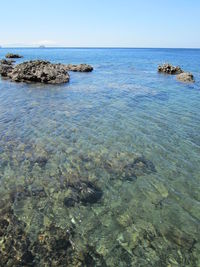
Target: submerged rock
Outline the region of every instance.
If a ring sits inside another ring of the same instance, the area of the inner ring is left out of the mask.
[[[89,72],[93,71],[93,67],[87,64],[82,64],[76,65],[68,64],[67,66],[66,64],[66,68],[68,71],[81,72]]]
[[[163,73],[175,75],[178,74],[183,73],[183,70],[178,66],[172,66],[171,64],[165,63],[167,64],[159,65],[158,68],[158,72],[162,72]]]
[[[110,174],[112,178],[110,179],[115,179],[117,178],[123,180],[134,181],[140,176],[147,174],[155,173],[156,169],[153,163],[149,160],[142,156],[135,155],[131,153],[118,153],[115,158],[110,158],[109,160],[105,161],[103,165],[106,171]]]
[[[35,61],[30,61],[19,64],[13,68],[12,72],[11,73],[10,72],[8,76],[12,81],[19,82],[24,82],[28,83],[33,82],[43,83],[50,84],[58,84],[65,83],[69,82],[69,75],[63,65],[59,64],[53,64],[47,61],[37,60]]]
[[[93,246],[87,245],[84,247],[76,245],[74,238],[75,234],[75,229],[70,228],[66,230],[52,224],[46,228],[38,234],[38,240],[34,242],[32,247],[33,253],[37,258],[37,266],[62,266],[81,267],[85,266],[89,267],[98,266],[106,267],[107,266],[102,256],[103,255],[98,254],[96,250]]]
[[[66,207],[71,207],[75,205],[75,203],[89,204],[93,204],[98,202],[101,198],[103,194],[102,190],[94,185],[93,183],[84,181],[84,182],[81,181],[69,186],[71,189],[70,195],[67,197],[65,197],[63,202]]]
[[[177,80],[179,80],[179,81],[188,83],[195,82],[193,74],[188,72],[184,72],[182,73],[178,75],[177,74],[177,78],[176,76]]]
[[[32,247],[33,253],[33,254],[38,256],[39,264],[38,266],[68,266],[68,264],[71,258],[71,254],[73,253],[71,241],[71,232],[60,228],[55,226],[56,225],[52,224],[51,225],[42,231],[38,234],[38,240],[35,241]]]
[[[138,157],[131,163],[125,166],[124,167],[124,173],[123,178],[127,180],[133,180],[137,178],[139,176],[143,176],[141,175],[155,173],[156,171],[154,164],[149,160],[144,157]]]
[[[143,174],[144,173],[148,174],[156,172],[156,170],[154,164],[149,160],[144,157],[139,157],[135,159],[133,163],[133,166],[135,170],[136,174],[141,174],[141,170]]]
[[[101,190],[93,184],[90,182],[80,182],[82,183],[78,183],[77,187],[76,187],[79,193],[79,197],[81,202],[85,204],[89,203],[92,204],[98,202],[101,198],[103,194]]]
[[[8,58],[22,58],[24,57],[18,54],[8,53],[8,55],[7,53],[5,57]]]
[[[63,205],[67,207],[71,207],[75,206],[75,204],[77,201],[78,200],[71,197],[65,197],[63,203],[65,204]]]
[[[25,231],[26,224],[18,220],[10,206],[10,203],[7,203],[6,207],[0,211],[0,241],[1,239],[0,246],[0,266],[34,266],[35,264],[34,260],[34,256],[31,251],[30,243],[31,243],[29,238]]]

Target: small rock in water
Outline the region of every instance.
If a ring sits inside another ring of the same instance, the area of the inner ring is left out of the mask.
[[[176,76],[177,80],[181,81],[182,82],[188,83],[195,82],[193,74],[188,72],[184,72]]]
[[[93,67],[87,64],[82,64],[76,65],[68,64],[67,66],[66,64],[66,68],[68,71],[81,72],[89,72],[93,71]]]
[[[89,203],[92,204],[97,202],[101,199],[102,195],[103,194],[101,190],[95,186],[90,182],[81,182],[77,187],[78,190],[80,194],[80,201],[85,204]]]
[[[101,198],[103,194],[102,190],[94,185],[93,183],[89,182],[81,181],[69,186],[73,189],[72,190],[69,197],[65,197],[63,202],[66,207],[71,207],[75,205],[75,203],[89,204],[93,204],[98,202]]]
[[[8,58],[20,58],[24,57],[18,54],[8,53],[8,55],[7,53],[5,57]]]
[[[183,70],[178,66],[172,66],[171,64],[165,63],[167,64],[159,65],[158,68],[158,72],[162,72],[163,73],[175,75],[178,74],[183,73]]]

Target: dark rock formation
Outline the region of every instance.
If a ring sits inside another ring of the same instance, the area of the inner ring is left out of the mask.
[[[81,182],[77,184],[77,187],[76,187],[79,193],[79,197],[81,202],[85,204],[89,203],[92,204],[98,202],[101,198],[103,193],[102,192],[100,189],[90,182]]]
[[[0,75],[3,77],[8,77],[8,76],[12,71],[14,67],[12,64],[12,63],[9,62],[9,63],[5,60],[6,61],[1,61],[0,66]]]
[[[69,82],[69,75],[66,70],[64,66],[60,64],[53,64],[47,61],[37,60],[35,61],[30,61],[19,64],[13,68],[12,72],[11,73],[10,72],[8,76],[12,81],[19,82],[24,82],[28,83],[33,82],[43,83],[50,84],[58,84],[65,83]]]
[[[177,75],[176,79],[177,77],[177,81],[178,80],[182,82],[190,83],[195,81],[194,78],[193,74],[192,74],[188,72],[184,72],[182,73]]]
[[[8,58],[22,58],[24,57],[18,54],[8,53],[8,55],[7,53],[5,57]]]
[[[2,77],[8,77],[8,74],[12,72],[13,68],[12,65],[7,65],[4,64],[0,65],[0,73]]]
[[[75,198],[69,197],[65,197],[63,202],[66,207],[73,207],[77,201],[77,199]]]
[[[0,74],[2,77],[6,77],[11,79],[11,81],[18,82],[24,82],[29,83],[33,82],[51,84],[58,84],[65,83],[69,82],[70,77],[67,71],[82,72],[90,72],[94,69],[92,66],[85,64],[75,65],[53,64],[48,61],[39,60],[31,61],[24,62],[15,66],[13,64],[14,61],[10,60],[4,60],[6,59],[0,61]],[[12,58],[15,56],[9,54],[7,57]]]
[[[11,65],[16,61],[14,60],[10,60],[2,59],[1,61],[0,59],[0,64]]]
[[[175,75],[178,74],[183,73],[183,70],[178,66],[173,66],[167,63],[168,64],[160,65],[158,67],[158,72],[162,72],[163,73]]]
[[[83,182],[81,181],[69,186],[71,189],[71,194],[67,197],[64,198],[64,202],[63,202],[66,207],[71,207],[75,205],[75,203],[89,204],[93,204],[98,202],[101,198],[103,194],[103,192],[91,182]]]
[[[83,64],[75,65],[69,64],[67,65],[66,66],[66,70],[70,71],[79,72],[89,72],[93,71],[93,67],[87,64]]]

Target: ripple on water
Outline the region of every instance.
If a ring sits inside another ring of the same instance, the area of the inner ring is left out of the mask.
[[[0,80],[0,265],[5,266],[163,266],[200,266],[200,211],[199,207],[200,195],[199,185],[200,169],[200,155],[198,135],[200,131],[199,114],[199,105],[200,95],[197,86],[199,82],[196,72],[196,85],[182,85],[173,78],[158,75],[154,70],[159,62],[174,60],[180,65],[188,64],[182,53],[188,53],[194,65],[198,66],[199,51],[158,52],[154,50],[91,50],[85,55],[85,50],[60,50],[63,63],[76,63],[80,57],[96,67],[92,75],[72,74],[71,84],[61,87],[15,84]],[[28,59],[33,58],[34,50],[17,51]],[[58,61],[58,53],[51,50],[51,60]],[[37,51],[41,57],[47,50]],[[147,64],[147,57],[151,63]]]

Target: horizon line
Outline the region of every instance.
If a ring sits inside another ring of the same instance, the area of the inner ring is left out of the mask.
[[[0,44],[0,49],[21,49],[19,48],[28,49],[53,49],[51,48],[57,49],[61,48],[66,49],[200,49],[200,47],[145,47],[141,46],[141,47],[117,46],[80,46],[43,46],[1,46]]]

